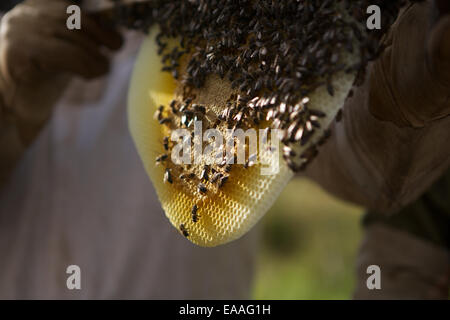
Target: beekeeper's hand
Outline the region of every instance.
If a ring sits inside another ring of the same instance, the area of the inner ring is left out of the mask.
[[[68,17],[67,8],[71,3],[60,0],[28,0],[17,6],[6,14],[1,20],[0,31],[0,143],[2,157],[0,163],[3,167],[15,159],[22,149],[29,145],[49,117],[53,106],[65,87],[67,78],[71,75],[77,75],[87,79],[91,79],[105,74],[108,70],[108,59],[104,51],[108,49],[113,50],[120,48],[122,40],[120,36],[115,30],[107,30],[100,26],[90,17],[82,13],[81,18],[81,30],[68,30],[66,23]]]
[[[377,60],[369,65],[365,82],[361,87],[355,88],[355,94],[345,103],[343,121],[333,126],[334,135],[324,147],[318,157],[312,164],[307,173],[331,192],[346,199],[380,211],[394,211],[409,203],[421,194],[450,167],[450,150],[447,145],[450,138],[450,17],[447,1],[435,1],[441,7],[440,15],[433,18],[431,0],[409,5],[402,13],[386,38],[387,48]]]
[[[412,5],[408,7],[395,25],[386,42],[387,48],[380,59],[374,63],[369,83],[368,102],[370,112],[379,119],[393,122],[399,126],[423,127],[431,121],[442,118],[450,114],[450,12],[448,0],[437,0],[435,12],[430,12],[430,2]]]
[[[58,77],[63,74],[79,75],[88,79],[104,75],[108,70],[108,59],[102,52],[102,47],[113,49],[119,48],[121,44],[121,38],[116,32],[99,27],[89,16],[81,15],[81,30],[69,30],[65,24],[68,16],[66,12],[69,2],[58,0],[28,0],[17,6],[2,18],[0,28],[0,73],[3,81],[2,92],[6,106],[20,118],[29,121],[35,120],[40,121],[48,117],[49,110],[45,109],[42,102],[50,100],[56,93],[51,92],[54,83],[58,81]],[[36,99],[37,91],[42,91],[40,96],[45,97],[44,101]]]

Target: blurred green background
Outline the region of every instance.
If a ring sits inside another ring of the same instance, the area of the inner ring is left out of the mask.
[[[341,201],[324,192],[319,186],[309,180],[302,178],[292,180],[262,221],[262,241],[253,293],[253,298],[258,299],[350,299],[354,285],[354,263],[361,236],[360,221],[363,209]]]

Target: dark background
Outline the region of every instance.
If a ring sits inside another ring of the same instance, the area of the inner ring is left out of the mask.
[[[0,11],[7,11],[9,10],[16,5],[16,4],[21,2],[21,0],[2,0],[0,3]]]
[[[24,0],[1,0],[0,3],[0,12],[4,12],[9,10],[15,6],[17,4],[23,1]],[[82,0],[72,0],[71,2],[77,3],[81,3]]]

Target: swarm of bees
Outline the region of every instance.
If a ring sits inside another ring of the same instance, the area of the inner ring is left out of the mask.
[[[176,181],[178,187],[183,186],[193,194],[198,201],[193,206],[191,212],[191,220],[189,223],[197,223],[200,217],[199,212],[201,203],[203,198],[215,193],[224,188],[230,176],[233,166],[230,162],[236,164],[236,160],[235,152],[238,147],[237,140],[232,140],[233,144],[231,159],[227,157],[225,149],[215,150],[217,151],[212,164],[175,164],[169,161],[169,156],[172,152],[175,143],[168,136],[164,136],[162,140],[164,153],[156,157],[155,161],[157,165],[164,165],[165,169],[163,179],[164,183],[172,184]],[[229,128],[231,123],[234,127],[247,128],[253,125],[254,121],[249,121],[250,118],[244,117],[240,120],[233,120],[244,108],[242,102],[238,113],[238,108],[240,97],[232,95],[229,100],[228,107],[222,114],[207,113],[205,106],[193,103],[194,99],[190,97],[185,98],[182,102],[173,99],[168,106],[161,106],[157,108],[154,117],[159,123],[169,133],[173,130],[180,128],[186,129],[193,134],[194,121],[201,121],[204,128],[220,128],[224,129]],[[249,154],[244,164],[239,165],[246,169],[255,165],[258,160],[256,154]],[[186,226],[188,222],[179,225],[179,230],[184,236],[189,237],[189,232]],[[189,135],[190,138],[196,138],[192,135]]]
[[[206,128],[224,128],[231,129],[255,127],[266,121],[273,128],[283,130],[283,158],[294,172],[305,170],[310,162],[318,154],[318,147],[324,143],[331,133],[320,124],[327,114],[309,107],[309,95],[323,85],[332,97],[335,93],[332,80],[338,72],[357,73],[357,84],[362,81],[367,63],[377,57],[381,50],[380,39],[396,18],[399,10],[405,4],[404,0],[242,0],[238,1],[206,0],[156,0],[136,9],[117,9],[123,25],[147,32],[151,25],[158,24],[160,32],[156,38],[165,72],[170,72],[186,90],[181,100],[174,100],[167,106],[161,106],[154,115],[160,124],[170,130],[178,128],[191,128],[193,121],[204,121]],[[200,202],[192,207],[192,223],[198,222],[201,199],[225,187],[233,167],[224,158],[219,165],[201,167],[185,165],[169,167],[168,160],[172,146],[168,136],[162,140],[164,151],[155,161],[166,166],[164,182],[172,184],[176,179],[198,196]],[[230,82],[232,88],[239,94],[232,94],[222,112],[212,117],[206,106],[197,104],[191,90],[201,88],[209,75],[216,75]],[[382,11],[382,29],[368,32],[365,28],[367,16],[366,10],[369,5],[378,5]],[[343,56],[347,54],[357,55],[359,59],[353,64],[343,63]],[[250,155],[242,167],[247,168],[257,163],[256,155]],[[179,46],[169,49],[168,43],[172,39],[179,39]],[[185,73],[180,71],[181,57],[187,57]],[[184,223],[179,226],[181,233],[188,238],[189,233]],[[316,144],[309,146],[312,137],[321,134]],[[295,146],[308,146],[305,152],[298,153]]]

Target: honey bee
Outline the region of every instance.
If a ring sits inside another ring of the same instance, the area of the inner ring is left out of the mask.
[[[171,119],[166,117],[167,118],[162,118],[159,120],[159,124],[163,125],[167,125],[167,124],[171,123]]]
[[[173,114],[177,114],[178,112],[176,104],[177,102],[176,100],[172,100],[170,104],[170,108],[171,108]]]
[[[199,183],[198,186],[198,190],[201,194],[205,194],[207,193],[207,189],[205,185],[203,183]]]
[[[164,182],[167,182],[171,184],[173,183],[172,175],[171,174],[171,170],[167,168],[165,171],[164,178]]]
[[[158,120],[159,122],[162,118],[162,113],[164,108],[165,107],[161,105],[160,107],[159,105],[159,107],[155,113],[154,118]]]
[[[169,147],[169,139],[167,136],[163,138],[163,146],[166,151],[168,151]]]
[[[186,176],[190,179],[194,179],[196,177],[195,173],[192,172],[190,173]]]
[[[218,173],[215,173],[211,179],[211,183],[215,183],[223,176],[222,174],[217,172]]]
[[[180,224],[179,228],[181,232],[186,238],[189,237],[189,233],[184,224]]]
[[[204,115],[206,112],[206,108],[203,106],[195,104],[192,105],[192,106],[195,112],[197,112]]]
[[[218,187],[221,188],[225,185],[224,184],[228,181],[228,176],[223,176],[220,180]]]
[[[195,203],[194,206],[193,205],[191,212],[192,216],[192,220],[195,224],[197,222],[199,217],[197,211],[198,213],[198,207]]]
[[[168,155],[167,154],[163,154],[161,155],[156,158],[156,162],[159,163],[160,163],[168,159]]]
[[[209,179],[208,171],[209,167],[208,166],[204,166],[203,170],[202,170],[200,178],[205,181],[208,181]]]

